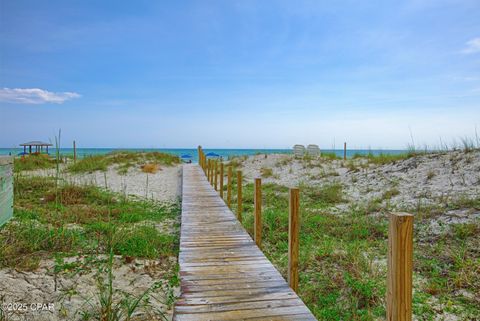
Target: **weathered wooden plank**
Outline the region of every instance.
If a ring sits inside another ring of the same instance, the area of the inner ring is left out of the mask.
[[[215,312],[224,311],[232,311],[248,309],[264,308],[266,306],[269,308],[281,307],[294,306],[302,306],[302,301],[297,298],[290,298],[292,299],[274,300],[268,300],[255,302],[255,301],[213,304],[207,304],[191,306],[179,306],[176,312],[195,313]]]
[[[194,165],[184,165],[183,194],[179,264],[180,262],[181,295],[175,306],[174,320],[291,320],[316,320],[311,313],[261,251],[211,185],[218,173],[215,164],[211,163],[209,182],[199,167]],[[231,173],[229,173],[229,181],[231,186]],[[227,203],[229,201],[227,184]]]
[[[180,313],[176,315],[176,320],[181,321],[192,321],[215,320],[233,320],[264,317],[284,316],[304,313],[305,309],[304,306],[293,306],[291,307],[278,307],[272,308],[270,307],[254,309],[246,309],[234,311],[209,312],[207,313]],[[314,316],[310,319],[304,319],[307,320],[315,320]]]

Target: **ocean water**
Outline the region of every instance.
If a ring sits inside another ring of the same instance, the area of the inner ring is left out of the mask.
[[[77,148],[77,157],[81,158],[89,156],[105,154],[118,151],[142,152],[150,152],[155,151],[167,153],[179,156],[186,155],[190,155],[193,162],[198,162],[198,158],[197,149],[182,149],[178,148],[166,149],[162,148],[156,149],[134,148],[127,149],[107,148]],[[225,159],[235,156],[266,154],[292,153],[292,149],[204,149],[205,153],[213,152],[219,155]],[[382,150],[360,149],[353,149],[351,150],[347,150],[347,157],[350,157],[356,154],[361,154],[365,155],[371,153],[377,155],[382,153],[385,154],[397,154],[404,153],[406,150]],[[0,155],[16,155],[19,153],[23,152],[23,148],[0,148]],[[73,148],[61,148],[59,152],[63,155],[73,155]],[[322,152],[333,153],[337,154],[339,157],[343,157],[343,150],[322,150]],[[55,149],[51,148],[49,151],[51,155],[55,155]]]

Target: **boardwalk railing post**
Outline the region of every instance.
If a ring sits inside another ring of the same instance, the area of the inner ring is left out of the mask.
[[[254,238],[256,243],[259,248],[261,248],[262,238],[262,201],[261,182],[261,178],[255,178],[254,189]]]
[[[406,213],[391,213],[389,219],[388,256],[387,295],[387,321],[412,321],[412,281],[413,259],[413,215]]]
[[[211,185],[212,182],[212,175],[213,161],[211,158],[209,161],[209,181]]]
[[[223,200],[224,196],[224,192],[223,190],[224,184],[223,182],[224,178],[224,165],[222,161],[220,164],[220,187],[219,185],[220,191],[220,196]]]
[[[214,161],[212,158],[211,162],[210,171],[210,183],[213,187],[214,179],[213,175],[214,173]]]
[[[76,148],[76,143],[74,139],[73,144],[73,150],[74,158],[74,162],[75,164],[77,159]]]
[[[217,192],[218,190],[218,177],[219,171],[218,166],[219,168],[218,161],[219,160],[215,160],[214,173],[214,188]]]
[[[237,171],[237,218],[242,224],[242,173],[241,171]]]
[[[299,188],[291,188],[289,195],[289,230],[288,253],[288,282],[290,287],[296,292],[298,291],[298,284],[299,280],[298,267],[299,263],[298,259],[299,253]]]
[[[227,183],[227,205],[230,209],[231,205],[231,198],[232,180],[232,166],[228,166]]]
[[[197,148],[198,158],[198,163],[200,167],[202,167],[202,163],[201,152],[201,147],[200,144]]]
[[[210,179],[210,159],[207,159],[207,167],[206,172],[208,182]]]
[[[347,144],[348,143],[344,142],[344,155],[343,159],[346,160],[346,154],[347,146],[346,148]]]

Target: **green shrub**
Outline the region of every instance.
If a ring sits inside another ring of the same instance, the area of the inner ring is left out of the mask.
[[[32,170],[43,169],[47,169],[54,168],[56,163],[55,159],[53,159],[49,156],[45,154],[28,154],[30,155],[25,155],[21,157],[14,159],[14,172],[18,172]]]

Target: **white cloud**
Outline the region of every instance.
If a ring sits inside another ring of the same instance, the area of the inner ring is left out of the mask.
[[[0,102],[18,103],[25,104],[39,104],[50,103],[61,104],[68,100],[81,97],[80,94],[73,92],[57,92],[57,93],[37,88],[2,88],[0,91]]]
[[[470,40],[466,43],[466,47],[461,52],[465,54],[480,53],[480,36],[479,38],[475,38]]]

